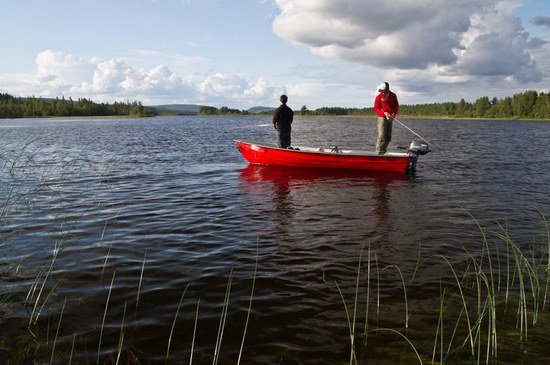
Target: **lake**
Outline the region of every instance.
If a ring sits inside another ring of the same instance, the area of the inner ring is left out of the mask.
[[[0,120],[0,164],[2,171],[0,246],[0,363],[115,364],[193,363],[198,364],[339,364],[371,361],[377,364],[449,362],[470,364],[498,356],[499,364],[550,362],[546,269],[550,247],[547,222],[550,212],[550,123],[522,121],[434,120],[400,120],[439,148],[419,159],[415,175],[299,170],[248,165],[234,146],[234,138],[268,144],[276,143],[270,117],[161,117],[152,119],[44,119]],[[291,144],[373,150],[376,136],[376,118],[342,118],[296,117]],[[418,138],[394,123],[391,150]]]

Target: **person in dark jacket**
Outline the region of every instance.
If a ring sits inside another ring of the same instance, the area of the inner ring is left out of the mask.
[[[293,121],[293,116],[294,114],[292,109],[286,105],[288,98],[286,95],[281,95],[279,101],[280,99],[281,105],[274,111],[273,118],[273,125],[277,132],[277,143],[280,148],[285,148],[290,147],[291,143],[291,125]]]

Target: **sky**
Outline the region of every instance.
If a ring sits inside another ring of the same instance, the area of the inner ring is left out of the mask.
[[[371,107],[379,84],[387,80],[402,104],[473,101],[482,96],[502,98],[529,90],[548,92],[550,88],[550,0],[232,0],[0,0],[0,92],[20,96],[88,98],[98,102],[140,101],[145,105],[177,104],[195,104],[242,109],[258,106],[277,106],[280,94],[288,94],[290,107],[314,109],[325,106],[354,107]]]

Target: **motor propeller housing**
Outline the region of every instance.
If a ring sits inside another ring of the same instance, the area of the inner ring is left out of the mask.
[[[427,143],[423,141],[413,140],[409,148],[409,151],[417,155],[424,155],[431,151],[430,150],[428,145]]]

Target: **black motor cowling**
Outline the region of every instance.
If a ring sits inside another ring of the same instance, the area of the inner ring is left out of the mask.
[[[417,155],[424,155],[431,151],[430,150],[428,145],[426,142],[415,140],[413,140],[409,148],[409,151]]]

